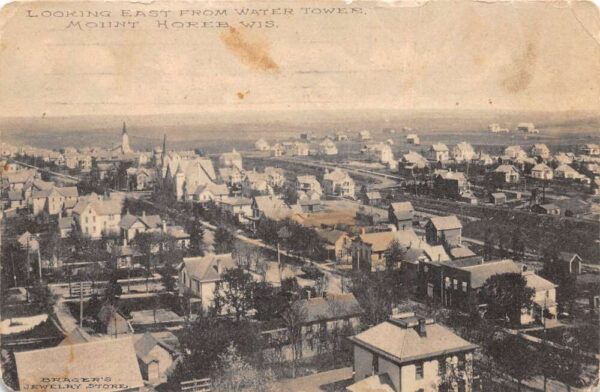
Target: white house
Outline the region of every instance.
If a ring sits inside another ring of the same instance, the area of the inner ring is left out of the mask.
[[[580,173],[570,166],[566,164],[559,165],[554,171],[554,178],[570,179],[574,180],[587,181],[591,181],[586,176]]]
[[[548,159],[549,158],[551,153],[550,152],[549,148],[544,144],[534,144],[531,149],[531,156],[535,157],[538,156],[544,159]]]
[[[408,153],[403,155],[400,161],[400,165],[405,169],[409,170],[418,169],[423,169],[428,167],[429,163],[426,158],[417,152],[413,151],[409,151]]]
[[[119,233],[120,226],[122,204],[121,200],[115,199],[107,199],[95,200],[85,199],[79,201],[73,209],[73,217],[76,223],[76,227],[82,233],[96,239],[101,237],[103,232],[112,233]]]
[[[445,144],[441,143],[434,143],[430,148],[428,154],[429,152],[429,159],[433,161],[439,162],[443,162],[448,160],[449,158],[449,152],[448,148]]]
[[[207,184],[198,186],[193,195],[193,200],[200,203],[205,203],[211,201],[217,202],[221,200],[229,195],[229,190],[226,184],[221,184],[209,183]]]
[[[416,145],[420,145],[420,139],[418,135],[416,134],[408,134],[406,137],[406,142],[407,144]]]
[[[538,179],[549,180],[553,178],[553,173],[552,169],[545,164],[541,163],[536,165],[531,169],[531,176],[534,178]]]
[[[219,166],[224,167],[236,167],[241,170],[243,168],[242,163],[242,158],[240,152],[239,154],[234,148],[232,152],[224,153],[220,155],[219,160]]]
[[[292,156],[308,156],[309,154],[309,148],[308,144],[300,142],[296,142],[291,145],[289,151],[288,149],[288,154]]]
[[[457,162],[467,162],[473,160],[476,156],[475,150],[472,145],[466,142],[461,142],[454,146],[452,150],[452,158]]]
[[[514,183],[518,183],[520,178],[520,174],[518,170],[512,165],[503,164],[499,166],[495,169],[493,173],[496,178],[501,179],[500,183],[501,182],[509,184]]]
[[[270,145],[269,144],[265,139],[261,138],[255,142],[255,149],[258,151],[267,151],[270,149]]]
[[[285,177],[283,169],[273,167],[265,167],[264,172],[267,181],[269,185],[273,188],[280,188],[284,185],[285,181]]]
[[[517,126],[517,131],[519,131],[525,133],[539,133],[539,130],[535,128],[534,124],[532,123],[519,123]]]
[[[78,201],[78,192],[77,187],[51,187],[53,188],[40,190],[32,190],[31,198],[33,215],[37,215],[43,212],[45,212],[51,215],[58,215],[63,212],[64,209],[72,209]]]
[[[510,129],[506,128],[501,128],[501,126],[497,123],[492,123],[494,124],[489,124],[488,128],[489,132],[494,133],[508,133]]]
[[[335,195],[343,197],[355,198],[355,185],[354,181],[347,172],[342,170],[338,168],[336,168],[330,172],[326,172],[323,178],[323,184],[326,194]]]
[[[369,144],[364,147],[362,151],[366,156],[368,160],[381,163],[388,165],[394,163],[394,156],[390,145],[385,143],[379,143],[375,144]]]
[[[334,142],[327,138],[321,142],[318,147],[318,150],[319,154],[324,155],[336,155],[338,154],[338,150]]]
[[[505,148],[504,153],[504,155],[508,156],[511,159],[515,160],[524,159],[528,157],[527,152],[524,151],[521,146],[517,145],[513,145]]]
[[[317,195],[317,198],[320,198],[323,192],[322,191],[321,185],[315,176],[309,175],[302,175],[297,177],[296,184],[296,190],[298,193],[303,192],[308,195],[312,195],[313,194]]]
[[[222,276],[226,270],[236,268],[237,264],[234,260],[231,254],[223,254],[219,255],[213,254],[206,254],[208,255],[197,257],[185,257],[179,267],[179,282],[178,286],[180,295],[190,295],[195,298],[201,308],[206,311],[212,306],[215,293],[218,285],[222,280]]]
[[[362,141],[372,140],[371,139],[371,134],[369,130],[363,130],[358,133],[358,139]]]
[[[463,339],[447,328],[432,320],[416,316],[412,313],[399,314],[380,324],[349,338],[353,345],[354,361],[354,383],[346,388],[351,392],[374,391],[398,392],[433,391],[442,390],[451,379],[446,375],[458,374],[458,381],[458,390],[470,391],[473,380],[473,353],[479,347]]]

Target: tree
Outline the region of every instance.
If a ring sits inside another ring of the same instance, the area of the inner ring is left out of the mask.
[[[483,255],[484,260],[489,260],[493,258],[494,248],[491,230],[488,228],[485,232],[484,236],[483,253],[482,257]]]
[[[288,337],[292,352],[292,378],[296,378],[296,370],[297,360],[301,357],[302,351],[302,327],[307,317],[307,311],[300,301],[295,301],[283,312],[282,319],[283,319],[288,333]]]
[[[235,242],[235,238],[231,231],[226,228],[220,225],[215,232],[214,237],[214,245],[215,253],[218,254],[230,253],[234,250]]]
[[[389,246],[389,247],[385,253],[385,262],[387,271],[392,271],[396,269],[400,263],[404,261],[405,257],[405,250],[397,239],[394,239]]]
[[[122,288],[118,281],[118,276],[115,270],[111,275],[107,284],[106,288],[104,292],[104,298],[105,302],[115,303],[122,293]]]
[[[283,193],[283,200],[289,205],[293,205],[297,204],[298,200],[298,194],[294,185],[290,183],[286,183],[283,188],[282,195]]]
[[[218,363],[211,376],[212,382],[212,388],[217,391],[230,392],[238,392],[247,391],[266,392],[272,390],[272,383],[274,376],[270,370],[260,370],[253,366],[241,357],[235,345],[230,344],[224,352],[219,355],[218,359]]]
[[[556,374],[562,382],[563,381],[566,385],[569,392],[571,390],[571,386],[579,384],[581,380],[582,366],[582,357],[580,351],[580,346],[576,338],[566,330],[561,339],[561,344],[568,348],[561,353],[556,370]]]
[[[364,322],[369,325],[375,325],[387,320],[392,311],[393,301],[393,292],[394,288],[389,286],[385,280],[384,275],[377,273],[371,273],[367,274],[361,273],[355,273],[352,279],[352,286],[350,291],[354,294],[357,300],[365,311],[363,315]]]
[[[275,221],[265,217],[262,217],[259,221],[256,229],[256,233],[257,237],[264,241],[265,243],[273,245],[277,242],[278,238],[277,229],[278,231],[277,224]]]
[[[523,339],[516,335],[509,335],[498,340],[493,344],[492,353],[496,361],[502,370],[517,380],[518,386],[520,392],[523,381],[532,377],[534,373],[536,364],[536,354]]]
[[[283,311],[288,304],[287,296],[280,291],[276,291],[272,285],[267,282],[258,282],[253,287],[253,292],[252,296],[254,309],[256,309],[256,319],[263,321],[268,321],[280,317]]]
[[[152,267],[155,252],[160,248],[160,242],[159,233],[147,232],[143,232],[136,235],[132,242],[134,246],[142,256],[142,260],[144,267],[146,271],[146,278],[145,282],[146,286],[146,291],[149,292],[149,287],[148,285]]]
[[[173,275],[176,275],[177,271],[172,264],[166,264],[161,271],[161,281],[164,288],[167,292],[171,292],[175,291],[176,285],[176,280]]]
[[[198,219],[188,220],[188,225],[186,229],[190,236],[190,240],[189,251],[190,256],[203,256],[205,251],[204,240],[204,236],[205,232],[203,227],[201,223]]]
[[[194,321],[185,327],[180,336],[182,359],[168,378],[172,390],[179,390],[179,382],[197,378],[209,377],[214,370],[213,364],[219,363],[219,357],[227,348],[231,344],[235,345],[242,358],[249,359],[254,363],[259,363],[262,344],[260,336],[254,325],[246,320],[237,322],[227,318],[217,318],[201,313]]]
[[[228,311],[232,310],[235,315],[237,321],[244,317],[252,305],[252,295],[254,284],[252,276],[241,268],[239,267],[226,270],[223,274],[218,288],[215,293],[214,299],[217,315],[222,308]]]
[[[511,239],[512,258],[517,261],[522,260],[525,254],[525,245],[523,239],[523,233],[518,229],[512,230]]]
[[[527,280],[519,273],[506,273],[504,274],[497,274],[492,276],[485,281],[481,290],[482,302],[488,304],[488,313],[497,318],[498,317],[508,318],[513,324],[520,325],[521,310],[525,308],[531,309],[533,303],[534,289],[527,286]]]
[[[47,284],[39,281],[35,281],[33,285],[29,288],[30,296],[30,301],[40,312],[44,312],[49,314],[53,314],[53,307],[56,302],[56,298],[50,289]]]

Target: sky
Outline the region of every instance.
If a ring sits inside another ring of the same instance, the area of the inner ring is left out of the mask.
[[[313,109],[336,110],[386,109],[393,110],[437,109],[563,111],[600,109],[600,19],[598,10],[591,2],[529,2],[433,1],[421,3],[332,2],[252,2],[257,9],[292,8],[291,14],[240,17],[235,9],[248,8],[248,2],[211,2],[93,3],[12,3],[2,9],[0,17],[0,117],[39,117],[116,114],[135,115],[193,113],[222,113],[233,118],[241,112],[260,118],[262,111],[274,110],[306,113]],[[111,11],[111,17],[42,17],[44,12],[86,11]],[[139,22],[134,28],[85,28],[85,22]],[[217,9],[227,9],[228,16],[177,16],[181,10],[213,13]],[[132,17],[138,10],[149,16],[151,10],[168,12],[168,17]],[[210,27],[181,29],[170,23],[207,23]],[[244,28],[239,21],[272,24],[275,28]],[[343,8],[342,13],[323,15],[323,9]],[[320,9],[318,14],[305,14],[301,8]],[[65,28],[71,21],[83,23],[82,27]],[[171,28],[158,27],[164,20]],[[227,28],[214,26],[227,21]],[[128,16],[119,15],[124,8]]]

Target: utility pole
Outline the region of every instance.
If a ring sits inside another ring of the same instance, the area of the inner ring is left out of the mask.
[[[83,316],[83,281],[80,281],[80,312],[79,327],[82,328]]]

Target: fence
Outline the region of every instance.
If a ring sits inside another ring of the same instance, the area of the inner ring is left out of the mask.
[[[180,383],[181,391],[184,392],[212,392],[210,378],[205,378],[203,379],[197,379],[186,381]]]

